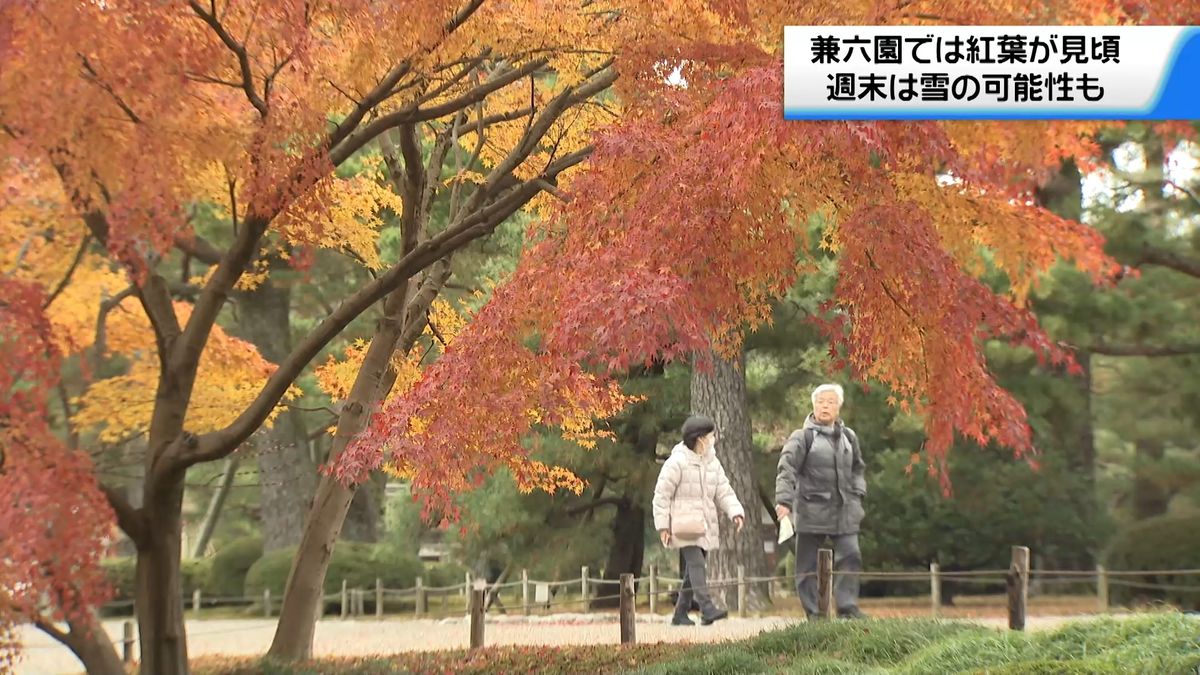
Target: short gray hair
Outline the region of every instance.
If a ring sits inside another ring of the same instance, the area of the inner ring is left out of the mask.
[[[833,383],[826,383],[820,385],[812,392],[811,397],[812,404],[815,409],[817,399],[820,394],[831,391],[836,394],[837,400],[840,407],[844,402],[844,390],[841,385]]]

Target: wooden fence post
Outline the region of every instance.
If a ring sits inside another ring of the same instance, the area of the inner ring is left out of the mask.
[[[833,600],[833,550],[823,548],[818,550],[818,616],[827,619],[832,619],[835,611]]]
[[[738,617],[747,617],[747,592],[745,578],[745,568],[743,564],[737,564],[737,591]]]
[[[631,645],[636,643],[636,600],[634,580],[634,575],[630,573],[622,573],[620,577],[619,607],[620,623],[620,641],[622,645]]]
[[[1103,565],[1096,565],[1097,579],[1097,590],[1099,611],[1106,614],[1109,610],[1109,588],[1108,577],[1106,569]]]
[[[658,577],[658,570],[656,564],[651,564],[649,570],[649,611],[652,615],[657,613],[658,593],[659,588]]]
[[[522,613],[526,616],[531,615],[531,592],[529,576],[527,569],[522,569],[521,574]]]
[[[128,620],[123,622],[123,638],[122,642],[123,662],[127,664],[133,663],[134,643],[134,629],[133,622]]]
[[[377,578],[375,588],[375,613],[377,619],[382,619],[384,615],[384,592],[383,583],[381,578]]]
[[[419,577],[416,578],[415,601],[415,613],[417,617],[423,617],[427,611],[427,598],[423,578]]]
[[[466,583],[464,587],[464,594],[466,598],[466,613],[468,617],[471,616],[471,611],[472,590],[475,586],[474,581],[470,572],[466,572]]]
[[[589,591],[588,574],[589,570],[588,566],[583,566],[581,569],[581,593],[583,609],[584,612],[588,612],[590,607],[589,596]]]
[[[930,578],[931,606],[932,616],[936,618],[940,615],[941,597],[941,588],[940,567],[938,563],[930,563]]]
[[[272,611],[270,589],[264,589],[263,594],[263,606],[264,618],[271,618]]]
[[[346,579],[342,579],[341,600],[341,610],[340,615],[343,620],[349,615],[350,608],[349,605],[349,598],[348,583]]]
[[[200,613],[202,604],[202,591],[198,588],[193,591],[193,610],[198,617]]]
[[[1011,630],[1024,630],[1026,621],[1026,609],[1028,597],[1028,590],[1030,555],[1029,547],[1017,546],[1012,546],[1012,560],[1007,577],[1008,605],[1008,623]]]
[[[469,609],[470,615],[470,649],[476,649],[484,647],[484,614],[486,589],[478,586],[470,591]]]

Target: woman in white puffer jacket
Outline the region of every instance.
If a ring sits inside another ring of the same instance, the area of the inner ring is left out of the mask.
[[[683,580],[672,621],[672,625],[695,625],[687,615],[694,597],[700,608],[702,624],[707,625],[727,617],[727,611],[718,609],[713,602],[707,585],[705,560],[708,552],[719,548],[718,507],[733,521],[740,533],[744,522],[744,511],[715,452],[717,435],[714,422],[709,417],[693,416],[686,420],[682,429],[683,441],[675,447],[660,471],[653,499],[654,522],[664,546],[678,549]]]

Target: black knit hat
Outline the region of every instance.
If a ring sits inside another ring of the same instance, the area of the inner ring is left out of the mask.
[[[701,415],[692,415],[684,423],[682,427],[683,442],[688,449],[694,450],[698,439],[714,431],[716,428],[714,421],[709,417]]]

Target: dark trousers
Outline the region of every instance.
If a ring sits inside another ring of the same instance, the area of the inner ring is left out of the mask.
[[[717,610],[711,598],[706,579],[706,560],[707,552],[697,546],[687,546],[679,549],[680,564],[682,583],[675,607],[675,617],[680,618],[685,617],[691,607],[694,598],[700,608],[702,616],[709,617],[715,614]]]
[[[818,552],[827,535],[819,534],[796,533],[796,565],[795,569],[797,594],[808,616],[812,617],[818,615],[818,581],[816,577]],[[828,535],[834,546],[834,571],[862,572],[863,564],[857,533],[844,535]],[[839,614],[856,612],[859,593],[860,579],[858,575],[835,575],[834,590],[836,607]]]

